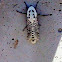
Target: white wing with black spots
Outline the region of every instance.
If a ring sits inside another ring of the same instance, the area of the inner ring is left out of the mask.
[[[35,44],[39,39],[39,27],[37,19],[37,13],[34,7],[32,6],[28,8],[27,15],[27,33],[28,37],[27,35],[29,42],[30,40],[32,44]]]

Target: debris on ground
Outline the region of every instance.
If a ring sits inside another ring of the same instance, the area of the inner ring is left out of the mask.
[[[14,43],[14,48],[15,50],[18,44],[18,40],[17,39]]]

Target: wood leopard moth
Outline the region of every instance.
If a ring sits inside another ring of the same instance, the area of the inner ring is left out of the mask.
[[[37,21],[37,16],[39,15],[44,16],[48,16],[53,14],[38,14],[37,9],[37,4],[38,6],[39,0],[36,4],[35,7],[32,5],[28,6],[25,1],[24,2],[26,6],[26,11],[27,9],[26,13],[20,12],[22,11],[16,10],[16,11],[20,13],[28,15],[27,16],[27,20],[26,25],[23,30],[23,32],[26,28],[27,30],[27,37],[28,41],[29,41],[33,44],[35,44],[39,39],[39,27],[40,25],[38,19]]]

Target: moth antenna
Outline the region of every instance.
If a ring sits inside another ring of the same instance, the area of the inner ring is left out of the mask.
[[[24,0],[24,2],[25,3],[27,10],[28,8],[28,6]]]
[[[39,2],[38,0],[35,6],[35,10],[36,9]]]

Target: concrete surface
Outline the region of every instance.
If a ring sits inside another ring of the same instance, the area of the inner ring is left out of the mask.
[[[42,16],[38,16],[38,20],[41,24],[40,31],[40,40],[34,45],[33,45],[27,41],[26,36],[26,29],[23,33],[22,29],[25,27],[26,21],[26,15],[17,13],[16,10],[17,9],[21,11],[26,11],[25,8],[24,0],[0,0],[0,62],[62,62],[62,33],[59,33],[58,30],[60,28],[62,28],[62,3],[61,5],[62,1],[62,0],[39,0],[38,8],[37,9],[38,13],[49,14],[47,13],[52,13],[52,16],[48,16],[44,17]],[[25,0],[29,6],[31,4],[34,5],[35,5],[38,0]],[[18,41],[18,42],[16,41],[17,39]]]

